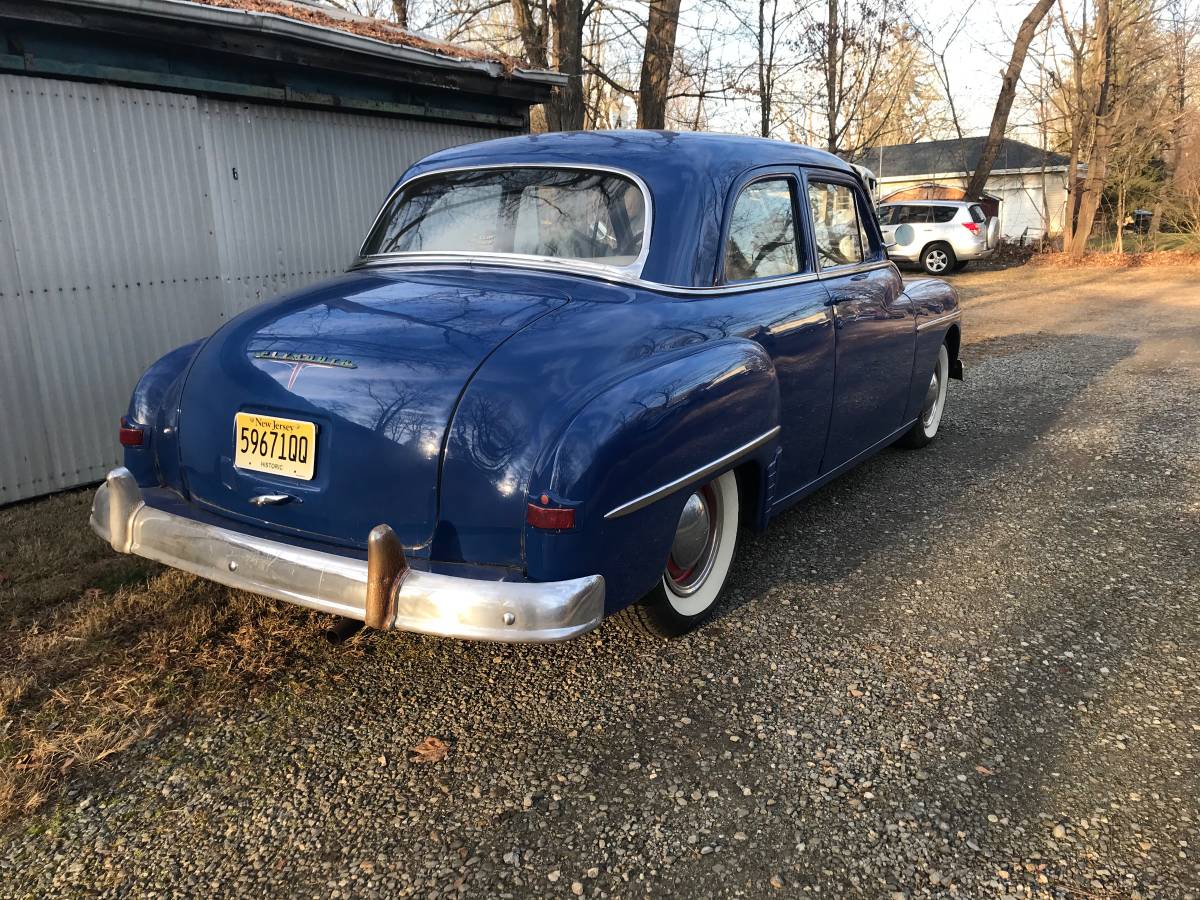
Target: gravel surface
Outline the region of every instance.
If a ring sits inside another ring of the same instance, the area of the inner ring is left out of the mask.
[[[395,634],[364,637],[362,655],[335,655],[265,700],[192,721],[68,791],[59,807],[26,822],[0,842],[0,896],[154,893],[515,897],[541,896],[1190,897],[1200,895],[1200,563],[1200,272],[1022,271],[964,273],[966,383],[953,383],[940,438],[921,452],[888,451],[776,520],[765,535],[744,535],[726,613],[702,631],[666,644],[640,637],[616,620],[573,644],[537,647],[489,646]],[[444,761],[417,764],[408,750],[431,735],[449,745]]]

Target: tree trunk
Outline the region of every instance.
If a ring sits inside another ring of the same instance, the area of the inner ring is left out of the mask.
[[[1125,195],[1126,189],[1124,183],[1118,187],[1117,198],[1116,223],[1116,232],[1114,240],[1114,252],[1123,254],[1124,250],[1123,239],[1125,208]]]
[[[757,61],[759,88],[760,122],[760,136],[769,137],[771,124],[773,83],[768,70],[765,47],[766,39],[765,9],[767,0],[758,0]]]
[[[534,12],[527,0],[512,0],[511,5],[515,22],[523,44],[526,59],[534,68],[549,69],[546,28],[545,21],[537,22]]]
[[[1027,14],[1018,31],[994,111],[988,136],[986,140],[966,191],[967,199],[978,200],[983,196],[984,188],[993,166],[1006,131],[1007,122],[1028,49],[1039,25],[1055,0],[1037,0],[1033,9]]]
[[[650,0],[647,33],[641,71],[637,124],[639,128],[654,129],[665,129],[665,116],[670,77],[676,45],[676,36],[681,0]]]
[[[553,19],[554,35],[554,60],[556,70],[568,78],[567,83],[556,90],[555,95],[547,106],[547,124],[550,131],[582,130],[585,111],[583,97],[582,67],[583,7],[582,0],[556,0]]]
[[[1098,0],[1096,7],[1096,41],[1103,56],[1100,68],[1100,83],[1095,106],[1092,111],[1093,125],[1091,148],[1087,158],[1087,175],[1079,193],[1077,218],[1071,243],[1067,249],[1070,256],[1078,258],[1083,255],[1095,221],[1095,216],[1106,180],[1109,154],[1112,137],[1111,92],[1114,75],[1115,31],[1109,13],[1108,0]]]
[[[409,26],[408,17],[408,0],[392,0],[393,15],[396,22],[400,27],[407,30]]]
[[[838,94],[838,77],[839,17],[838,0],[828,0],[828,13],[825,67],[827,118],[827,150],[831,153],[836,153],[838,146],[838,131],[837,124],[839,99]]]
[[[1111,129],[1106,117],[1096,122],[1096,131],[1092,149],[1087,162],[1087,174],[1080,192],[1077,220],[1068,253],[1073,257],[1081,257],[1084,253],[1094,225],[1097,210],[1106,181],[1108,159],[1111,142]]]
[[[1072,243],[1078,217],[1080,183],[1078,175],[1081,154],[1080,145],[1080,136],[1081,127],[1079,121],[1073,121],[1068,158],[1067,188],[1066,205],[1064,212],[1062,242],[1062,248],[1065,252]]]

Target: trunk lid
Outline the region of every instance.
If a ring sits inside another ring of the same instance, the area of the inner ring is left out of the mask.
[[[481,276],[460,271],[403,273],[354,273],[244,314],[221,329],[198,354],[183,389],[179,433],[180,458],[185,488],[194,500],[229,515],[282,531],[362,547],[375,524],[390,524],[406,547],[417,548],[430,541],[438,516],[438,479],[444,435],[463,388],[486,357],[509,336],[567,300],[562,294],[481,286]],[[287,442],[267,444],[268,426],[259,437],[234,426],[240,413],[242,426],[271,418],[315,425],[311,480],[237,466],[237,447],[262,449],[264,459],[287,459]]]

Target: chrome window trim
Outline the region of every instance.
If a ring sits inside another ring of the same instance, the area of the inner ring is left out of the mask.
[[[639,278],[648,257],[653,225],[653,207],[651,194],[644,180],[632,172],[617,167],[577,163],[547,163],[543,164],[521,163],[500,163],[450,167],[427,171],[403,180],[389,194],[380,208],[360,246],[356,263],[352,268],[378,260],[397,262],[407,258],[430,256],[448,257],[458,261],[467,260],[480,260],[534,264],[542,268],[553,262],[568,262],[599,275],[606,273],[619,274]],[[419,180],[459,172],[469,172],[502,169],[544,169],[608,173],[626,178],[638,188],[642,196],[645,212],[642,241],[638,256],[628,266],[616,266],[528,254],[482,253],[468,251],[408,252],[380,254],[366,254],[366,244],[382,219],[385,212],[397,195],[409,185]]]
[[[809,271],[808,245],[798,219],[801,212],[799,193],[803,183],[791,165],[775,170],[768,171],[750,178],[742,184],[729,207],[728,220],[724,222],[718,252],[721,284],[713,287],[732,288],[774,282],[786,282],[806,276],[818,275],[820,271]],[[729,231],[738,202],[746,191],[755,184],[772,180],[780,180],[788,182],[792,206],[793,228],[798,264],[802,267],[796,272],[778,276],[770,276],[739,281],[728,281],[725,276],[726,254],[729,243]]]
[[[951,312],[926,321],[918,323],[916,330],[919,332],[935,326],[944,322],[960,318],[961,313],[958,309]]]
[[[611,267],[593,266],[550,258],[524,258],[513,255],[460,253],[406,253],[381,255],[361,259],[349,268],[353,270],[395,265],[429,266],[455,264],[494,266],[502,268],[529,269],[567,275],[587,277],[623,286],[628,286],[671,295],[702,297],[746,293],[828,279],[888,267],[895,268],[894,262],[888,259],[870,261],[852,269],[842,269],[820,273],[807,272],[794,275],[726,285],[706,286],[683,286],[645,280],[639,277],[626,275]]]
[[[610,520],[631,514],[699,481],[741,458],[772,440],[780,433],[781,427],[776,426],[768,431],[728,453],[672,481],[616,507],[604,514],[604,520]]]

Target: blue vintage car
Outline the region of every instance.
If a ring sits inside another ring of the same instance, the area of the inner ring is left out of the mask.
[[[150,558],[222,583],[387,628],[501,641],[549,641],[579,636],[619,609],[657,633],[681,634],[713,614],[730,570],[740,526],[755,528],[890,443],[924,446],[939,430],[949,378],[961,377],[959,308],[954,290],[939,281],[904,284],[886,254],[868,195],[854,170],[833,155],[782,142],[720,135],[622,131],[540,135],[498,140],[438,152],[413,166],[387,198],[354,263],[344,276],[251,309],[204,340],[172,351],[144,373],[120,426],[126,464],[111,473],[94,500],[91,527],[116,550]]]

